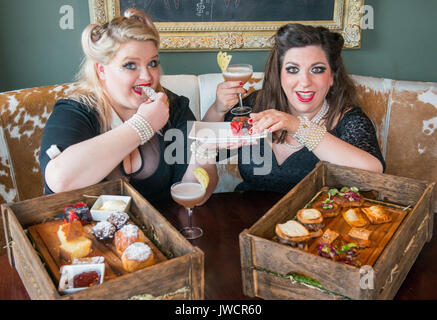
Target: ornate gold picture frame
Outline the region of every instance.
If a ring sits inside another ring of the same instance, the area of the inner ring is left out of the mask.
[[[359,49],[361,45],[361,19],[365,0],[335,0],[332,20],[302,21],[249,21],[215,22],[154,22],[161,36],[161,50],[174,51],[206,51],[229,50],[269,50],[272,46],[272,36],[280,26],[292,22],[326,27],[333,31],[340,32],[345,40],[345,48]],[[89,0],[90,15],[91,23],[102,24],[120,15],[120,0]]]

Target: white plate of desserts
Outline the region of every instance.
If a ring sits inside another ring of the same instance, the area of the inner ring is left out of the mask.
[[[113,212],[127,212],[130,208],[131,200],[131,196],[111,195],[100,195],[90,210],[93,221],[106,221]]]
[[[235,135],[231,128],[231,122],[212,122],[194,121],[191,129],[189,134],[189,138],[194,140],[198,140],[205,143],[237,142],[240,141],[254,141],[263,138],[267,137],[267,132],[256,134],[250,135],[246,129],[242,129],[241,135]]]

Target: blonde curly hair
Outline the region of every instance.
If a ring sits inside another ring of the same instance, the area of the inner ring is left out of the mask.
[[[152,41],[158,50],[160,41],[159,34],[150,17],[143,12],[135,9],[127,9],[124,13],[123,17],[117,17],[103,25],[91,24],[86,27],[82,33],[81,44],[85,56],[82,62],[81,67],[75,78],[79,84],[77,89],[68,97],[86,105],[98,113],[102,133],[109,129],[112,118],[111,106],[107,94],[102,86],[97,73],[96,63],[107,64],[115,55],[118,51],[121,45],[131,40],[144,41]],[[162,87],[159,84],[158,91],[162,91]]]

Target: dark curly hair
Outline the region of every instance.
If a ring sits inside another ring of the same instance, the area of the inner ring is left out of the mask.
[[[329,130],[333,128],[335,120],[342,116],[347,109],[354,106],[358,106],[358,99],[355,86],[344,66],[341,53],[344,44],[344,40],[341,34],[329,31],[327,28],[298,24],[294,24],[290,23],[283,26],[278,30],[274,37],[274,46],[269,56],[265,69],[263,86],[257,95],[254,108],[254,112],[259,112],[268,109],[274,108],[280,111],[290,113],[289,108],[288,101],[284,91],[281,86],[281,70],[285,54],[289,49],[299,47],[304,47],[312,45],[320,45],[326,55],[328,61],[331,69],[334,75],[334,81],[332,86],[327,94],[326,98],[330,106],[329,112],[326,117],[326,125]],[[273,137],[274,141],[281,143],[285,140],[286,132],[282,132],[279,136]]]

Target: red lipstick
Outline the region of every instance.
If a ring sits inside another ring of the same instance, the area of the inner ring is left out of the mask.
[[[313,91],[298,91],[297,90],[296,95],[299,101],[306,103],[310,102],[314,99],[315,95],[315,92]]]
[[[138,95],[141,96],[143,93],[141,88],[138,87],[142,87],[151,86],[151,83],[142,83],[144,84],[139,84],[133,87],[133,91]]]

